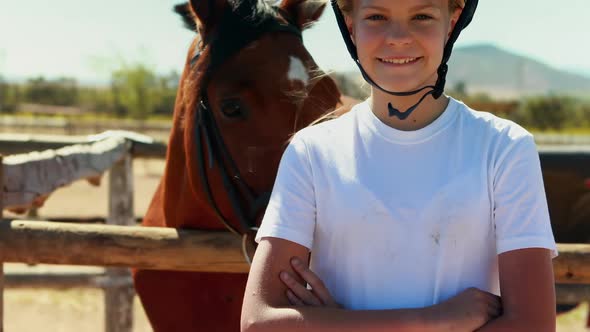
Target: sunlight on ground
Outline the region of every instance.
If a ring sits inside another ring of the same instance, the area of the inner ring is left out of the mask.
[[[5,331],[32,332],[46,331],[53,332],[105,332],[104,315],[103,291],[96,289],[74,289],[61,291],[53,290],[13,290],[7,289],[5,293]],[[151,331],[140,302],[136,296],[134,306],[134,325],[133,332],[142,332]]]
[[[104,307],[102,291],[94,289],[74,289],[62,291],[52,290],[15,290],[7,289],[5,293],[5,323],[6,331],[33,332],[43,331],[58,332],[104,332]],[[588,309],[588,304],[583,304],[571,312],[558,318],[558,332],[589,332],[584,326]],[[144,313],[141,304],[136,296],[134,307],[134,332],[146,332],[151,330]]]
[[[590,329],[585,328],[586,317],[587,317],[589,308],[588,303],[583,303],[569,313],[559,316],[557,320],[557,332],[585,332],[590,331]]]

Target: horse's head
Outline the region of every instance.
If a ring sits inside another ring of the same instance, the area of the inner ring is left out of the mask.
[[[301,41],[301,31],[316,21],[324,10],[325,2],[314,0],[284,0],[275,7],[262,0],[193,0],[186,4],[177,6],[175,10],[183,15],[185,23],[196,30],[197,35],[190,48],[180,86],[176,104],[174,126],[169,146],[168,162],[164,186],[164,195],[167,224],[174,226],[206,226],[210,223],[190,221],[186,213],[179,214],[180,202],[190,189],[194,198],[193,206],[198,202],[205,205],[200,210],[212,205],[207,197],[203,179],[207,179],[215,206],[236,225],[240,225],[234,207],[223,184],[222,166],[227,170],[231,182],[238,174],[248,188],[237,186],[237,195],[245,213],[255,220],[261,214],[252,207],[255,202],[248,198],[250,191],[255,197],[271,190],[281,154],[292,134],[339,105],[340,94],[333,80],[320,71]],[[191,188],[173,188],[189,183]],[[223,154],[223,146],[227,147],[227,155]],[[168,220],[174,216],[182,220]]]

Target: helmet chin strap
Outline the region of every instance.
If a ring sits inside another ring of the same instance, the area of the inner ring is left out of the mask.
[[[388,113],[390,117],[394,116],[400,119],[400,120],[404,120],[408,118],[411,114],[427,96],[433,94],[434,90],[429,90],[431,91],[426,92],[419,100],[418,102],[409,108],[404,112],[399,111],[397,108],[393,107],[393,106],[391,102],[388,103]]]
[[[442,61],[437,71],[438,77],[437,81],[434,86],[426,86],[419,89],[407,92],[397,92],[386,90],[374,81],[363,68],[358,57],[356,47],[351,38],[343,15],[337,3],[337,0],[331,0],[331,4],[333,8],[339,28],[343,37],[348,50],[355,63],[359,68],[364,79],[370,84],[381,91],[387,94],[397,96],[409,96],[417,94],[426,89],[431,89],[423,94],[419,101],[404,112],[393,106],[392,103],[388,103],[389,117],[394,116],[402,120],[407,119],[426,97],[430,95],[437,99],[443,94],[446,81],[446,75],[448,71],[448,67],[447,63],[452,52],[452,48],[460,33],[471,21],[478,3],[478,0],[467,0],[462,12],[444,48],[444,52]]]
[[[390,117],[394,116],[402,120],[407,119],[412,113],[421,103],[427,96],[432,95],[434,99],[438,99],[442,95],[444,91],[445,79],[446,75],[441,75],[441,70],[446,74],[448,68],[446,64],[441,64],[438,70],[438,80],[434,86],[427,86],[422,88],[418,90],[412,91],[408,95],[412,95],[417,93],[425,89],[430,88],[431,90],[427,91],[418,101],[404,112],[399,111],[397,108],[393,107],[391,102],[388,103],[388,113]],[[407,95],[404,93],[399,93],[387,91],[378,86],[375,82],[373,82],[374,86],[378,87],[380,90],[392,95]]]
[[[394,116],[401,120],[406,120],[430,94],[437,100],[444,92],[445,79],[448,66],[444,63],[440,65],[437,72],[438,74],[438,78],[436,84],[423,87],[419,89],[407,92],[397,92],[386,90],[374,81],[366,72],[358,60],[355,62],[359,68],[364,79],[370,84],[386,94],[397,96],[409,96],[417,94],[427,89],[431,89],[423,94],[421,98],[413,105],[403,112],[393,106],[391,102],[388,103],[388,113],[390,117]]]

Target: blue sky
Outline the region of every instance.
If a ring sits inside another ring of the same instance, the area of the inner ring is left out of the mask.
[[[172,13],[171,7],[180,1],[168,0],[103,0],[99,1],[79,0],[0,0],[0,75],[10,78],[20,78],[42,75],[49,77],[72,76],[86,82],[107,82],[110,69],[120,61],[142,61],[162,73],[181,69],[192,34],[183,28],[178,17]],[[590,0],[557,1],[553,0],[481,0],[474,22],[461,36],[458,46],[482,43],[492,43],[507,50],[531,57],[560,69],[583,70],[590,76],[590,21],[587,17],[590,10]],[[331,9],[326,11],[319,23],[304,34],[305,43],[320,66],[326,69],[340,70],[353,69],[354,65],[347,54],[336,26]]]

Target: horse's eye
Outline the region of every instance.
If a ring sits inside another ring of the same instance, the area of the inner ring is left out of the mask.
[[[235,98],[226,99],[221,102],[221,111],[223,115],[230,119],[235,120],[244,120],[247,116],[247,109],[240,100]]]

